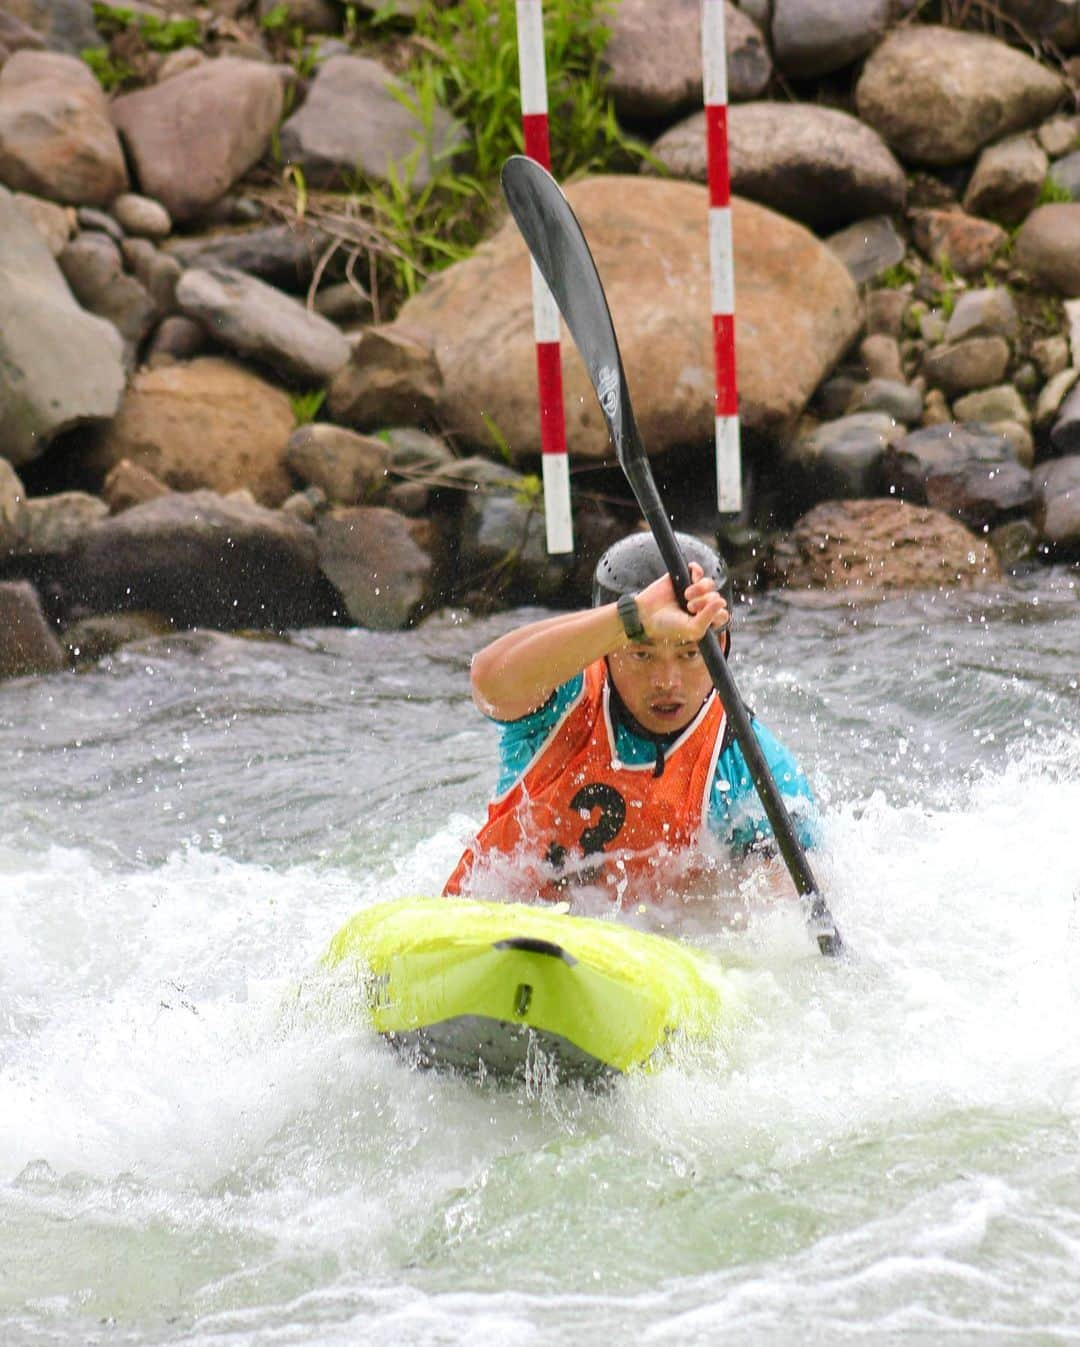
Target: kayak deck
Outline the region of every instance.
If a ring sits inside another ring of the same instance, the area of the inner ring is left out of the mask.
[[[513,1079],[527,1077],[541,1065],[562,1080],[594,1081],[656,1064],[675,1039],[700,1038],[714,1031],[735,999],[723,968],[700,952],[667,937],[641,932],[616,922],[570,916],[552,908],[441,898],[402,899],[358,912],[334,937],[325,961],[331,966],[356,968],[362,1002],[376,1030],[418,1065]]]

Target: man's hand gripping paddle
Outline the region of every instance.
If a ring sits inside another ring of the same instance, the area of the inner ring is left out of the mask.
[[[662,503],[634,417],[614,328],[598,272],[579,223],[554,179],[533,160],[516,155],[505,163],[501,176],[503,191],[511,212],[537,266],[552,293],[588,371],[607,424],[616,455],[656,541],[680,602],[691,581],[688,567]],[[788,870],[800,895],[808,902],[810,926],[823,955],[837,956],[843,948],[838,930],[813,875],[723,655],[715,631],[709,630],[698,646],[728,716]]]

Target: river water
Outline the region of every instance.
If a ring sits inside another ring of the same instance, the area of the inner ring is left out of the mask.
[[[987,594],[912,596],[858,609],[765,598],[738,609],[733,669],[746,698],[801,758],[822,804],[826,837],[814,863],[853,956],[837,964],[817,957],[795,914],[752,910],[749,926],[716,937],[740,972],[745,1014],[707,1049],[599,1095],[549,1083],[514,1090],[410,1071],[349,1015],[319,997],[317,964],[334,931],[363,904],[440,888],[495,779],[494,735],[466,701],[468,653],[513,620],[441,614],[413,633],[303,632],[282,643],[201,632],[129,647],[84,673],[0,684],[0,1343],[7,1345],[566,1344],[1056,1343],[1080,1339],[1080,593],[1076,571],[1053,568]]]

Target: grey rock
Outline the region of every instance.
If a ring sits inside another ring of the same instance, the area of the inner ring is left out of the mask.
[[[1036,205],[1049,167],[1047,154],[1031,135],[1009,137],[982,150],[963,199],[964,209],[976,215],[988,216],[1006,225],[1019,224]]]
[[[15,204],[10,193],[0,187],[0,452],[17,466],[37,458],[57,434],[83,421],[109,418],[117,411],[124,386],[121,338],[112,324],[83,311],[76,303],[47,245]]]
[[[174,629],[169,621],[156,614],[135,613],[107,614],[82,619],[65,626],[61,634],[61,641],[69,659],[81,667],[94,663],[128,644],[153,639],[167,634]]]
[[[26,498],[25,489],[20,479],[6,459],[0,457],[0,560],[16,545],[21,530],[23,509]]]
[[[125,236],[124,231],[115,218],[106,211],[87,206],[79,206],[76,211],[76,221],[79,230],[106,234],[118,245],[122,242]]]
[[[353,342],[348,362],[336,375],[330,386],[327,403],[331,419],[363,429],[376,429],[388,423],[421,425],[433,420],[441,383],[441,374],[430,345],[387,327],[371,327]]]
[[[320,288],[314,299],[315,310],[325,318],[339,324],[355,323],[362,320],[370,321],[372,314],[372,303],[369,295],[354,284],[345,281],[341,283]]]
[[[892,14],[891,0],[774,0],[771,31],[775,58],[779,67],[787,74],[802,77],[819,76],[845,67],[870,50],[883,35]]]
[[[162,365],[190,360],[206,351],[209,344],[203,324],[181,315],[170,315],[161,322],[150,342],[146,355],[146,362],[149,367],[158,367]]]
[[[224,57],[204,63],[166,81],[114,99],[111,108],[114,121],[127,148],[142,193],[162,203],[173,222],[182,223],[196,218],[224,195],[263,155],[280,118],[283,98],[281,83],[275,72],[253,61]]]
[[[167,210],[157,200],[134,193],[123,193],[112,202],[110,210],[122,229],[128,234],[153,240],[164,239],[172,232],[172,222]]]
[[[880,334],[899,339],[903,330],[904,315],[910,300],[910,293],[903,289],[883,289],[870,291],[865,297],[866,328],[868,335]]]
[[[175,291],[183,269],[176,260],[159,250],[146,238],[124,239],[121,249],[124,261],[128,269],[153,300],[156,312],[159,317],[170,314],[175,309]]]
[[[16,205],[35,227],[42,236],[54,257],[58,256],[71,237],[74,227],[74,214],[71,209],[26,193],[15,193],[14,200]]]
[[[1033,500],[1031,473],[1017,462],[1007,441],[991,427],[951,424],[934,426],[915,431],[887,452],[884,465],[887,483],[900,497],[946,511],[973,527],[981,528],[998,522],[1011,513],[1026,510]]]
[[[102,39],[96,27],[91,4],[86,0],[4,0],[4,17],[28,27],[39,35],[48,49],[78,57],[84,49],[101,45]],[[15,50],[8,38],[3,38],[6,45]]]
[[[945,341],[954,342],[977,336],[1000,336],[1012,344],[1019,334],[1019,318],[1015,302],[1011,293],[1005,286],[963,291],[958,298],[945,330]]]
[[[843,417],[839,420],[821,425],[799,440],[788,455],[791,464],[802,476],[805,490],[814,498],[849,499],[880,495],[883,489],[882,464],[886,447],[904,433],[890,415],[874,411],[865,411]]]
[[[1034,125],[1054,110],[1066,91],[1062,79],[1027,55],[990,36],[933,25],[915,24],[894,29],[870,55],[858,80],[854,96],[858,113],[905,161],[943,165],[963,163],[990,142]]]
[[[1031,344],[1032,355],[1043,380],[1048,380],[1069,367],[1070,361],[1069,341],[1059,334],[1050,337],[1037,339]]]
[[[880,334],[873,334],[866,337],[859,346],[859,353],[869,378],[901,382],[903,378],[903,372],[900,348],[896,338]]]
[[[451,156],[462,142],[463,130],[445,110],[435,108],[429,129],[401,97],[405,87],[376,61],[354,56],[333,56],[319,69],[303,106],[284,123],[279,137],[283,162],[299,165],[310,185],[327,186],[340,185],[356,175],[385,181],[392,172],[418,192],[429,183],[436,163]]]
[[[923,413],[923,396],[919,390],[903,382],[878,378],[873,378],[852,397],[847,409],[849,413],[878,412],[888,415],[894,421],[910,425],[918,423]]]
[[[67,667],[63,649],[45,618],[36,590],[28,581],[0,581],[0,678],[52,673]]]
[[[244,272],[291,293],[306,293],[318,262],[333,240],[308,224],[271,226],[183,239],[171,238],[163,250],[186,268],[209,268],[220,266]]]
[[[728,114],[729,159],[732,190],[819,230],[833,230],[852,221],[902,210],[907,193],[904,172],[878,134],[844,112],[814,105],[763,101],[733,105]],[[707,179],[705,113],[700,113],[663,134],[653,147],[653,154],[676,175],[703,182]]]
[[[341,594],[349,617],[360,626],[377,630],[393,630],[409,626],[433,603],[434,562],[429,551],[418,539],[431,542],[431,531],[390,510],[378,506],[329,510],[318,519],[317,531],[320,564],[323,572]]]
[[[1080,297],[1080,204],[1057,203],[1039,207],[1028,218],[1017,235],[1015,254],[1016,262],[1043,287],[1068,297]]]
[[[1039,394],[1034,411],[1033,420],[1036,427],[1042,429],[1055,420],[1066,397],[1080,378],[1080,370],[1073,368],[1066,368],[1049,379]]]
[[[1042,541],[1054,559],[1073,560],[1080,558],[1080,454],[1074,454],[1042,464],[1036,475],[1036,494],[1034,520]]]
[[[191,269],[182,275],[176,289],[176,302],[182,313],[202,323],[220,343],[239,354],[264,363],[300,382],[321,385],[328,383],[349,358],[348,343],[336,327],[289,296],[244,273],[223,268]]]
[[[82,492],[72,491],[30,498],[25,502],[15,550],[19,556],[48,560],[65,557],[76,547],[90,529],[109,514],[108,506],[100,498]]]
[[[309,527],[275,510],[203,490],[184,494],[170,493],[106,519],[89,532],[72,556],[70,590],[72,599],[92,613],[140,610],[160,613],[180,627],[206,626],[229,631],[243,627],[281,629],[332,622],[338,603],[319,571],[315,535]]]
[[[1038,532],[1029,519],[1012,519],[991,529],[988,540],[1003,570],[1013,573],[1033,562],[1037,555]]]
[[[1030,415],[1022,397],[1011,384],[976,391],[956,399],[953,405],[954,413],[958,421],[974,421],[990,424],[1009,421],[1030,424]]]
[[[701,9],[699,0],[669,0],[663,11],[663,42],[657,42],[657,16],[653,0],[621,0],[608,19],[611,36],[604,54],[608,89],[618,116],[622,122],[652,124],[669,122],[701,105],[703,96]],[[752,18],[725,2],[725,31],[729,101],[734,102],[758,96],[768,83],[773,65],[762,33]]]
[[[1000,383],[1008,367],[1010,354],[1008,343],[1000,336],[968,338],[954,343],[947,343],[929,350],[923,358],[922,371],[929,384],[940,388],[950,396]]]
[[[872,282],[903,261],[906,253],[906,245],[891,218],[886,215],[857,221],[846,228],[830,235],[826,240],[828,247],[845,265],[857,285]]]
[[[1037,137],[1040,145],[1051,158],[1056,159],[1080,147],[1080,118],[1075,116],[1059,115],[1050,119],[1038,128]]]
[[[573,564],[572,555],[553,556],[547,553],[543,512],[538,498],[528,498],[522,477],[493,464],[498,470],[489,483],[466,493],[461,517],[459,563],[464,573],[476,575],[491,574],[498,576],[498,589],[505,600],[550,602],[557,596]]]
[[[1059,454],[1074,454],[1080,452],[1080,386],[1075,385],[1062,402],[1050,434],[1051,443]]]
[[[1057,160],[1049,170],[1049,177],[1054,184],[1068,192],[1074,200],[1080,199],[1080,150],[1069,154]]]
[[[10,57],[0,70],[0,178],[7,186],[63,203],[104,205],[127,186],[127,175],[120,144],[110,119],[108,101],[87,66],[74,57],[53,52],[23,50]]]
[[[358,434],[345,428],[326,423],[317,423],[299,427],[290,438],[285,447],[286,462],[296,477],[307,486],[318,486],[330,504],[349,506],[370,503],[374,495],[384,487],[391,454],[389,446],[380,439]]]
[[[121,254],[116,244],[105,234],[83,233],[68,244],[60,255],[59,264],[76,297],[85,309],[111,322],[123,338],[129,362],[133,364],[136,352],[158,317],[158,311],[153,299],[137,279],[123,272]]]

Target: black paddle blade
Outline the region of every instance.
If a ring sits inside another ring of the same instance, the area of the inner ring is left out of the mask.
[[[510,210],[532,256],[556,302],[584,362],[606,420],[615,452],[625,471],[627,450],[636,448],[638,440],[615,331],[595,262],[577,219],[554,178],[536,162],[524,156],[514,156],[506,161],[501,174],[502,188]]]

